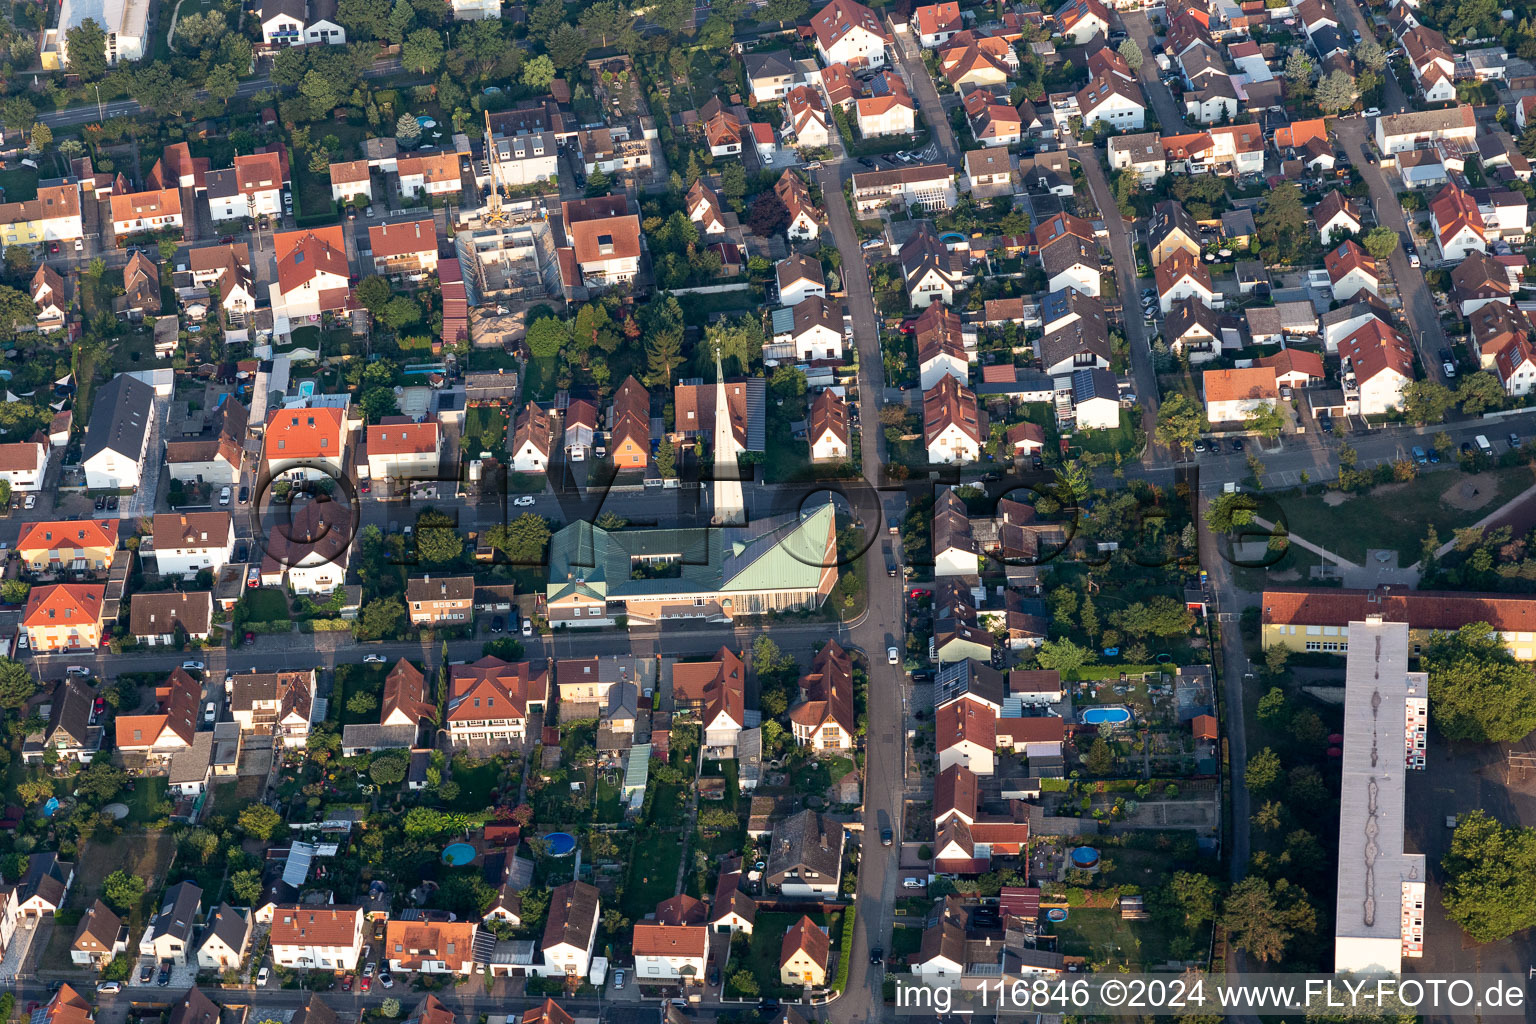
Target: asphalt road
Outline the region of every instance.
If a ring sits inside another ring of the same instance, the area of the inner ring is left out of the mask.
[[[1136,41],[1143,54],[1143,63],[1138,73],[1143,92],[1157,117],[1162,135],[1175,135],[1186,132],[1183,109],[1160,79],[1156,55],[1162,51],[1156,46],[1154,30],[1143,11],[1122,11],[1121,20],[1129,36]]]
[[[959,167],[960,151],[934,82],[921,58],[921,52],[915,40],[898,38],[891,47],[897,54],[902,69],[944,162],[952,166]]]

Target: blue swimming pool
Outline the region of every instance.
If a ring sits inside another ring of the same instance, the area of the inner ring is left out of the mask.
[[[449,866],[462,866],[468,864],[474,860],[477,852],[474,846],[468,843],[456,842],[449,845],[443,849],[441,856],[442,861]]]
[[[1129,723],[1132,716],[1130,709],[1124,706],[1110,705],[1111,706],[1093,707],[1083,710],[1079,715],[1080,721],[1085,724],[1100,725],[1117,725]]]

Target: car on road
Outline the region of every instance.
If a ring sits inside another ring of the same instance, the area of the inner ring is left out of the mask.
[[[264,965],[258,972],[255,983],[258,987],[265,986],[270,976],[270,969]]]
[[[193,660],[189,660],[182,663],[181,668],[187,671],[202,671],[206,668],[204,662]]]
[[[513,503],[516,507],[528,507],[535,505],[535,498],[530,495],[523,495],[515,499]]]
[[[370,962],[365,964],[363,972],[363,978],[370,978],[375,974],[376,966],[373,962]]]
[[[368,654],[363,659],[363,664],[386,664],[387,660],[384,656],[377,654]]]
[[[1450,349],[1443,347],[1439,349],[1438,358],[1443,362],[1450,362],[1454,360],[1454,357]]]
[[[1510,432],[1507,439],[1511,450],[1515,450],[1519,448],[1521,444],[1521,440],[1518,434],[1514,432]]]
[[[359,988],[362,993],[367,993],[371,990],[373,979],[365,976],[360,980]]]
[[[1244,445],[1242,439],[1238,438],[1233,438],[1231,441],[1231,447],[1233,452],[1242,452],[1244,449]]]
[[[899,652],[897,647],[892,646],[887,649],[888,664],[896,665],[900,662]]]
[[[504,620],[502,616],[498,615],[492,618],[490,629],[492,633],[501,633],[504,629]]]
[[[1457,372],[1455,365],[1451,362],[1447,361],[1442,363],[1442,368],[1444,375],[1448,378],[1454,378]]]
[[[614,986],[615,990],[621,990],[625,987],[626,979],[626,973],[624,969],[619,969],[614,972]]]
[[[870,957],[869,961],[871,966],[882,966],[884,959],[884,952],[883,947],[875,947],[870,950]]]
[[[116,981],[104,981],[97,984],[96,990],[98,994],[115,994],[121,992],[121,983]]]
[[[1196,441],[1194,448],[1195,453],[1204,453],[1207,449],[1206,443],[1203,441]]]
[[[239,490],[238,501],[242,504],[248,503],[250,491],[248,486],[242,486]]]
[[[881,829],[880,837],[882,846],[891,846],[893,843],[893,830],[888,827]]]
[[[1427,454],[1423,448],[1415,445],[1412,449],[1412,456],[1415,463],[1421,465],[1427,464],[1428,460]]]

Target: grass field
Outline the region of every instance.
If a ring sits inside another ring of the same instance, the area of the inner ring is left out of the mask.
[[[288,599],[282,590],[267,588],[260,588],[253,590],[248,590],[242,601],[245,612],[245,616],[248,621],[265,622],[290,618]]]
[[[113,836],[108,842],[90,841],[78,859],[76,876],[70,892],[70,904],[82,910],[99,896],[102,881],[119,867],[130,874],[145,879],[146,885],[145,908],[156,898],[175,851],[175,838],[168,832],[146,834]],[[148,916],[141,907],[131,918],[136,932]],[[146,789],[141,779],[139,790]]]
[[[5,202],[10,203],[27,201],[36,197],[38,177],[38,172],[34,169],[18,165],[14,168],[0,171],[0,188],[4,189],[3,198]]]
[[[477,762],[460,754],[451,761],[451,777],[461,788],[454,800],[449,803],[449,810],[467,811],[483,810],[492,804],[491,793],[497,788],[502,772],[502,762],[496,758]]]
[[[138,779],[134,791],[126,795],[125,802],[130,810],[124,823],[132,825],[142,825],[157,820],[164,812],[156,806],[165,801],[168,784],[165,777],[152,776]]]
[[[384,665],[354,664],[344,664],[336,666],[334,691],[328,716],[336,719],[341,725],[358,724],[372,724],[379,722],[379,710],[382,700],[384,681],[390,666]],[[372,708],[362,712],[354,712],[348,706],[353,696],[360,693],[370,694],[375,701]],[[260,591],[256,593],[275,593]]]
[[[681,837],[674,833],[637,834],[633,845],[627,883],[622,898],[623,913],[632,920],[638,921],[654,911],[656,904],[676,893],[677,871],[683,853]]]
[[[499,407],[473,406],[466,409],[464,427],[461,436],[471,451],[489,450],[494,454],[506,450],[508,422],[506,414]]]
[[[1283,513],[1289,532],[1361,565],[1369,549],[1396,549],[1400,565],[1406,566],[1418,561],[1428,528],[1433,524],[1441,542],[1452,540],[1453,530],[1474,524],[1532,484],[1532,476],[1528,468],[1500,469],[1472,478],[1456,471],[1427,473],[1409,482],[1379,486],[1364,494],[1347,496],[1341,503],[1331,505],[1324,500],[1326,494],[1310,495],[1295,491],[1268,495]],[[1470,483],[1477,496],[1456,490]],[[1444,499],[1448,493],[1457,497],[1458,504]]]
[[[1067,922],[1051,923],[1050,930],[1059,937],[1059,951],[1065,955],[1087,957],[1091,967],[1123,964],[1133,969],[1161,962],[1167,957],[1169,934],[1153,921],[1122,921],[1118,908],[1087,909],[1071,908]]]
[[[757,980],[762,997],[794,998],[799,996],[799,990],[783,987],[779,982],[779,963],[783,936],[803,915],[789,913],[761,912],[756,917],[748,958],[744,964],[733,959],[728,972],[732,974],[743,967],[750,971]],[[815,913],[809,915],[813,922],[829,928],[834,954],[838,944],[840,914],[827,915]]]

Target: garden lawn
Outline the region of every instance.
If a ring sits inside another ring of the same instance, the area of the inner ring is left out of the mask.
[[[167,778],[158,776],[140,777],[132,793],[121,794],[119,798],[129,806],[129,813],[124,823],[131,825],[143,825],[159,819],[161,815],[156,809],[156,805],[165,800],[168,786]]]
[[[340,725],[359,724],[373,724],[378,722],[384,682],[389,666],[366,664],[343,664],[336,667],[333,698],[334,716]],[[349,706],[352,697],[360,693],[370,694],[374,699],[373,707],[363,712],[353,712]]]
[[[1351,495],[1335,506],[1324,503],[1324,495],[1290,492],[1261,496],[1272,498],[1271,510],[1283,514],[1289,533],[1362,565],[1369,549],[1390,549],[1398,551],[1400,565],[1406,566],[1418,561],[1428,528],[1433,525],[1442,543],[1452,539],[1454,530],[1476,523],[1532,484],[1530,470],[1519,467],[1493,470],[1481,476],[1494,478],[1494,498],[1474,509],[1463,509],[1442,500],[1443,494],[1469,480],[1467,475],[1456,470],[1425,473],[1406,483],[1383,485],[1361,495]],[[1260,515],[1273,518],[1261,510]]]
[[[728,977],[744,967],[757,979],[761,997],[798,998],[801,990],[783,987],[779,981],[779,962],[784,934],[801,918],[802,914],[770,912],[759,912],[755,921],[748,958],[745,964],[733,959],[725,972]],[[839,925],[841,914],[813,913],[809,915],[814,923],[828,927],[835,959],[840,937]]]
[[[461,787],[458,796],[448,804],[450,810],[463,811],[484,810],[492,805],[491,792],[496,789],[501,776],[502,762],[496,759],[475,762],[461,755],[455,757],[451,763],[451,777]]]
[[[287,597],[281,589],[260,588],[247,591],[241,603],[245,611],[245,621],[265,622],[289,619],[290,615]]]
[[[596,820],[601,823],[618,824],[624,821],[624,806],[621,800],[621,790],[605,777],[599,777],[595,785],[595,802]]]
[[[628,877],[622,899],[622,909],[625,916],[637,921],[654,912],[656,904],[676,894],[677,874],[683,851],[681,837],[673,833],[653,834],[647,835],[637,834],[633,845]],[[775,941],[782,940],[782,930]]]
[[[464,428],[461,436],[469,444],[469,450],[475,451],[488,450],[495,454],[505,450],[508,433],[508,423],[506,415],[499,407],[483,406],[474,406],[466,409]],[[494,443],[486,443],[494,438]]]
[[[1166,959],[1170,936],[1165,928],[1152,921],[1122,921],[1118,908],[1086,908],[1072,907],[1067,921],[1049,924],[1050,930],[1059,937],[1059,953],[1070,956],[1082,956],[1088,958],[1090,969],[1122,964],[1134,969]]]
[[[887,959],[899,964],[904,962],[906,957],[919,952],[921,948],[923,929],[916,927],[893,927],[891,943],[887,953]]]
[[[648,824],[661,826],[682,824],[684,813],[684,800],[685,788],[681,785],[659,782],[653,777],[649,784],[654,787]]]
[[[3,200],[7,203],[13,203],[27,201],[35,198],[39,176],[36,169],[25,167],[18,164],[12,168],[0,171],[0,188],[4,189]]]
[[[1136,418],[1132,410],[1121,408],[1120,413],[1120,425],[1112,430],[1080,430],[1071,435],[1070,444],[1085,451],[1101,454],[1112,454],[1119,453],[1129,456],[1139,451],[1142,446],[1141,439],[1137,437]]]

